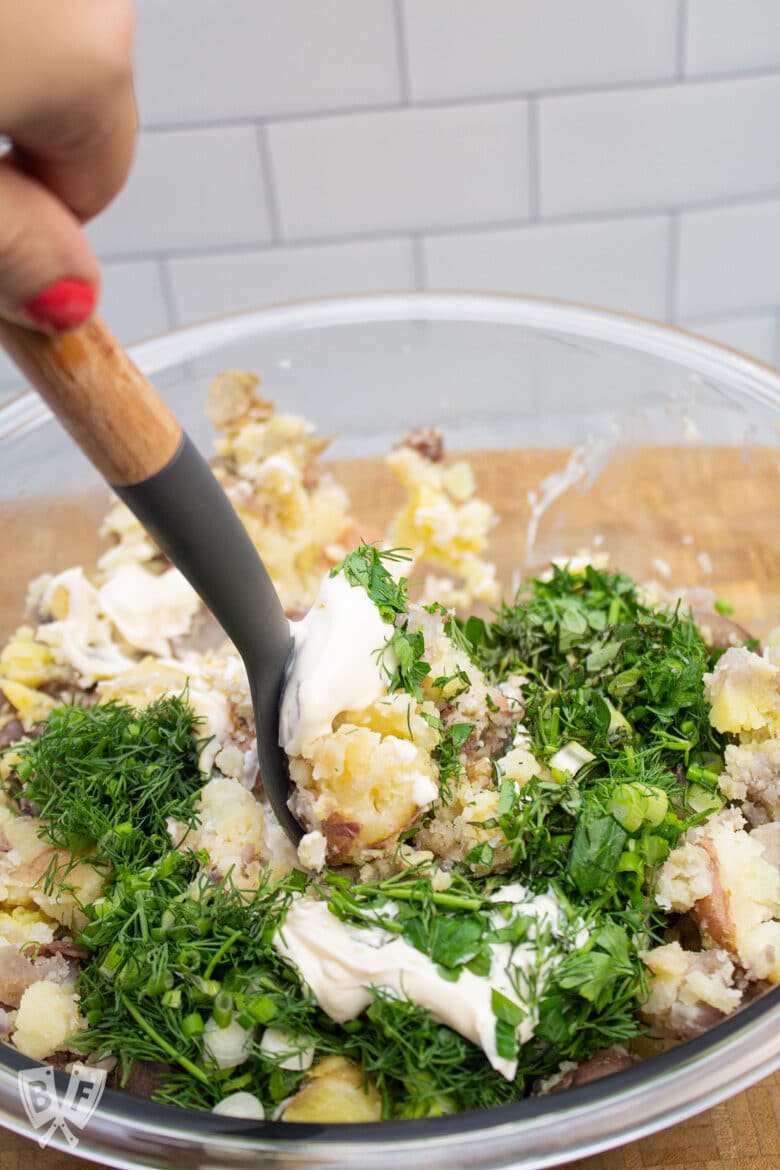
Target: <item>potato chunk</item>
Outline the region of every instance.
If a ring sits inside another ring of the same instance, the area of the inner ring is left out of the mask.
[[[67,1039],[85,1027],[85,1022],[78,1010],[78,997],[72,990],[47,980],[42,980],[32,984],[24,993],[15,1020],[15,1031],[11,1039],[16,1048],[31,1059],[42,1060],[67,1047]]]
[[[744,820],[737,809],[725,809],[701,825],[687,831],[683,844],[671,852],[658,874],[656,898],[663,909],[679,912],[690,911],[700,930],[706,949],[721,948],[737,959],[751,979],[780,983],[780,874],[765,856],[762,842],[744,830]]]
[[[332,733],[315,741],[307,758],[292,759],[290,768],[292,779],[299,789],[296,804],[308,827],[320,829],[328,841],[328,860],[333,861],[359,860],[366,850],[392,847],[399,833],[415,820],[421,811],[437,794],[436,772],[429,753],[408,738],[345,722]]]
[[[723,654],[712,673],[704,678],[708,698],[711,704],[710,722],[718,731],[738,734],[747,732],[780,733],[780,668],[769,660],[742,647],[732,647]]]
[[[300,1089],[284,1109],[281,1119],[285,1121],[312,1122],[348,1122],[353,1123],[381,1120],[381,1098],[371,1077],[364,1083],[362,1071],[359,1066],[339,1056],[328,1056],[314,1066]]]

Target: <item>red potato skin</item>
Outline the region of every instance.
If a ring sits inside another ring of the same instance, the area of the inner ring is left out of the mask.
[[[339,863],[348,859],[353,842],[359,835],[361,828],[360,823],[343,820],[338,814],[333,813],[321,824],[320,828],[327,841],[327,858],[329,864]]]
[[[629,1054],[620,1052],[613,1048],[607,1048],[599,1051],[588,1060],[582,1063],[575,1069],[569,1070],[552,1089],[551,1093],[558,1093],[575,1086],[588,1084],[633,1066],[634,1060]]]
[[[443,459],[444,449],[444,443],[441,431],[434,427],[422,427],[411,431],[399,442],[395,445],[395,449],[402,447],[408,447],[414,450],[421,456],[431,462],[439,462]]]
[[[716,848],[711,840],[705,838],[696,844],[707,853],[709,866],[712,877],[712,892],[697,902],[691,910],[691,916],[703,934],[724,949],[732,954],[736,953],[735,925],[731,914],[729,898],[719,879],[719,861]]]
[[[692,612],[694,620],[705,641],[710,647],[718,649],[727,649],[733,646],[739,646],[750,640],[752,636],[749,631],[729,618],[714,611],[705,610],[700,608],[694,608]]]

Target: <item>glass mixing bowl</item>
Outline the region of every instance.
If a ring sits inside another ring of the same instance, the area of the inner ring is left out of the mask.
[[[780,535],[776,516],[780,477],[780,375],[743,356],[673,329],[584,307],[505,296],[456,294],[393,294],[319,301],[262,309],[183,329],[133,347],[135,361],[153,379],[197,442],[208,450],[211,432],[202,407],[211,376],[226,368],[246,368],[262,375],[264,393],[285,410],[303,413],[334,439],[330,452],[345,486],[365,484],[366,459],[378,456],[413,426],[440,426],[449,449],[473,452],[479,487],[500,513],[491,548],[506,587],[555,556],[595,548],[641,580],[703,586],[734,603],[737,619],[759,637],[780,622]],[[78,1154],[113,1166],[342,1168],[543,1167],[608,1148],[674,1123],[745,1087],[780,1066],[780,987],[705,1034],[601,1082],[501,1108],[417,1121],[348,1126],[248,1122],[179,1110],[108,1091],[80,1138]],[[0,558],[0,638],[19,624],[28,579],[41,572],[94,562],[106,494],[95,473],[35,395],[27,393],[0,408],[1,509],[4,557]],[[30,1061],[0,1044],[0,1122],[19,1133],[34,1133],[22,1107],[16,1073]],[[394,505],[393,486],[373,467],[374,489],[353,495],[354,512],[368,525],[381,524]]]

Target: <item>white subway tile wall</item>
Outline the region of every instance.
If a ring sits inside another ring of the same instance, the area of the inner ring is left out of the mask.
[[[780,74],[774,76],[657,86],[553,97],[539,101],[540,209],[544,216],[575,215],[584,212],[614,213],[626,209],[647,209],[723,199],[780,188]]]
[[[104,266],[103,311],[124,341],[214,314],[287,299],[386,288],[486,288],[579,299],[678,323],[780,364],[780,0],[420,0],[136,0],[138,93],[142,131],[135,166],[126,190],[87,230]],[[0,356],[0,396],[20,384],[9,364]]]
[[[407,238],[392,239],[316,245],[187,257],[175,257],[167,261],[176,316],[179,320],[192,321],[223,313],[227,303],[234,311],[290,300],[323,295],[373,291],[379,288],[398,289],[415,287],[415,266],[413,245]]]
[[[88,226],[87,235],[99,254],[129,258],[135,254],[164,253],[185,248],[254,245],[267,241],[271,236],[257,131],[253,126],[223,126],[210,128],[142,132],[138,151],[128,183],[111,207]]]
[[[480,0],[402,0],[407,39],[412,98],[421,100],[472,97],[574,86],[625,83],[675,77],[678,0],[587,0]]]
[[[666,310],[669,222],[665,215],[609,221],[524,227],[516,229],[428,236],[424,241],[425,270],[429,286],[436,288],[485,289],[521,293],[531,290],[544,296],[565,296],[571,299],[663,319]]]
[[[138,338],[157,334],[169,328],[171,319],[167,303],[160,261],[105,262],[102,267],[101,312],[108,321],[121,321],[125,336]]]
[[[678,307],[681,314],[702,314],[762,308],[780,300],[780,197],[772,199],[682,213],[680,217],[680,241],[678,281]]]
[[[528,107],[523,100],[429,108],[415,108],[274,123],[267,128],[271,170],[275,180],[282,238],[293,239],[417,229],[523,219],[529,212]]]
[[[397,104],[401,95],[393,5],[381,0],[167,0],[136,0],[138,23],[137,54],[138,93],[142,120],[145,124],[211,123],[217,120],[247,119],[365,105]]]
[[[777,68],[780,57],[780,11],[776,0],[688,0],[686,13],[685,54],[685,75],[728,73],[741,70]]]

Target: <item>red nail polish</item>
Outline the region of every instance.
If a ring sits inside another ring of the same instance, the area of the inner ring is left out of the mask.
[[[60,280],[21,306],[21,310],[37,327],[58,332],[72,329],[86,321],[93,313],[97,299],[97,292],[95,288],[79,280]]]

